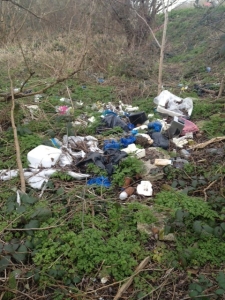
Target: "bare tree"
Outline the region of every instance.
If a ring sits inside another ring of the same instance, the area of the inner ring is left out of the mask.
[[[126,36],[128,48],[132,45],[139,46],[145,44],[149,42],[149,27],[154,29],[156,20],[156,16],[162,9],[162,1],[156,0],[102,0],[101,2],[111,13],[112,18],[118,22],[123,29]],[[178,0],[170,0],[166,6],[173,5],[171,4]]]

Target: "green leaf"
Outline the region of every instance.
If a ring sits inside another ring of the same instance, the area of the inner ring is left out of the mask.
[[[22,214],[26,211],[26,207],[22,205],[20,206],[16,209],[16,212],[20,213],[18,214]]]
[[[223,289],[218,289],[214,292],[218,295],[224,295],[225,294],[225,290]]]
[[[37,202],[38,200],[39,199],[30,196],[26,194],[22,194],[21,197],[21,202],[27,204],[33,204]]]
[[[195,290],[193,290],[189,292],[189,296],[192,298],[197,296],[200,294]]]
[[[7,204],[7,209],[5,210],[9,213],[13,212],[15,209],[15,203],[10,202]]]
[[[217,238],[218,237],[222,235],[223,231],[221,227],[218,226],[214,228],[214,234]]]
[[[49,219],[50,218],[52,214],[51,210],[47,207],[41,207],[37,208],[33,214],[31,216],[32,218],[36,217],[37,219],[41,221],[45,221]]]
[[[179,185],[182,187],[184,187],[186,184],[186,182],[182,180],[178,180]]]
[[[179,209],[179,210],[176,211],[175,215],[176,221],[178,221],[182,222],[183,220],[184,215],[183,211]]]
[[[23,227],[29,229],[34,228],[39,228],[39,221],[37,220],[30,220],[30,222]]]
[[[176,188],[178,184],[179,183],[175,180],[173,181],[171,186],[173,187],[171,188]]]
[[[220,224],[221,227],[224,232],[225,230],[225,223],[224,222]]]
[[[77,276],[73,278],[73,282],[76,284],[80,282],[81,280],[82,279],[78,276]]]
[[[198,184],[198,181],[196,180],[192,180],[192,184],[191,182],[192,187],[196,188]]]
[[[57,196],[58,194],[59,196],[64,194],[64,190],[61,186],[56,192]]]
[[[4,271],[10,264],[11,263],[10,258],[10,256],[5,256],[1,258],[0,261],[0,272]]]
[[[13,246],[10,244],[6,244],[4,247],[4,251],[8,253],[13,253],[14,251]]]
[[[208,233],[213,234],[213,228],[209,226],[206,224],[207,225],[203,225],[203,230]]]
[[[27,255],[27,249],[25,245],[21,245],[17,251],[17,252],[13,254],[13,258],[19,262],[25,262]]]
[[[202,226],[200,221],[195,221],[193,225],[193,228],[196,233],[201,233],[202,231]]]
[[[197,283],[195,288],[197,292],[198,291],[200,294],[203,290],[203,288],[199,285]]]

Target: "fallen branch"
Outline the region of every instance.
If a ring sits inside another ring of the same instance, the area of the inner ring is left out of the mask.
[[[205,88],[201,88],[201,90],[207,93],[209,93],[214,95],[218,92],[217,91],[211,90]]]
[[[134,278],[141,270],[145,268],[145,266],[149,263],[150,257],[146,257],[138,266],[135,271],[133,275],[121,286],[113,300],[118,300],[122,295],[129,287],[132,283]]]
[[[20,147],[17,132],[17,128],[15,122],[14,114],[15,106],[15,102],[14,93],[13,84],[10,72],[10,68],[8,64],[8,76],[10,81],[11,87],[12,106],[11,107],[11,122],[13,131],[15,148],[16,152],[16,156],[17,164],[19,171],[20,180],[21,186],[21,192],[24,193],[26,192],[26,186],[23,168],[21,158]]]
[[[69,74],[67,76],[56,79],[53,83],[49,84],[45,87],[36,92],[30,93],[22,93],[24,92],[13,93],[12,91],[9,93],[0,93],[0,98],[2,98],[5,100],[3,101],[8,101],[12,100],[12,93],[14,98],[14,99],[18,99],[33,96],[39,94],[45,93],[49,88],[51,88],[59,83],[63,82],[70,78],[82,70],[81,67],[87,52],[85,51],[80,60],[80,61],[78,65],[78,69],[76,70],[75,70]],[[30,75],[29,78],[27,79],[30,79]]]
[[[206,142],[191,146],[190,149],[202,149],[209,145],[210,144],[221,141],[225,140],[225,136],[221,136],[223,137],[219,137],[213,138]]]

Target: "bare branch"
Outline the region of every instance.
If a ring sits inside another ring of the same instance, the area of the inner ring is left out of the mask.
[[[15,2],[12,0],[3,0],[1,1],[9,2],[18,7],[26,11],[32,15],[39,19],[45,20],[46,22],[46,19],[41,18],[43,17],[38,16],[34,13],[25,7],[20,4]]]

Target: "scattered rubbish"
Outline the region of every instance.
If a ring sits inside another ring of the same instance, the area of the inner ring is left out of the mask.
[[[32,188],[37,189],[42,189],[43,185],[47,183],[51,175],[60,170],[58,169],[51,169],[53,168],[47,169],[42,169],[30,168],[28,169],[24,169],[24,176],[27,182]],[[5,170],[1,170],[0,173],[0,180],[6,181],[18,176],[20,171],[16,170],[9,170],[11,171]],[[82,174],[70,171],[66,171],[67,174],[74,178],[78,180],[86,179],[87,178],[91,176],[88,174]]]
[[[68,104],[72,103],[71,102],[71,100],[67,98],[63,98],[65,97],[59,99],[61,100],[58,101],[63,102],[64,102]]]
[[[181,133],[185,125],[184,121],[182,120],[184,119],[179,119],[179,118],[175,116],[168,130],[167,129],[167,134],[169,138],[171,138],[175,136],[179,136]]]
[[[89,152],[84,160],[82,160],[76,164],[78,168],[79,167],[80,167],[89,163],[93,163],[99,167],[100,168],[107,171],[107,172],[110,176],[112,174],[114,169],[113,166],[119,163],[119,161],[127,156],[127,154],[126,152],[115,149],[106,149],[108,150],[104,151],[104,155],[99,154],[101,153],[93,152]]]
[[[146,125],[141,125],[137,127],[135,127],[136,132],[137,131],[138,133],[138,131],[148,129],[148,126]]]
[[[72,107],[64,106],[57,106],[55,107],[56,111],[57,112],[61,115],[69,115],[73,112],[73,108]]]
[[[105,140],[104,143],[103,149],[104,151],[108,149],[120,149],[120,143],[116,142],[118,141],[112,140]]]
[[[173,138],[173,140],[172,140],[175,145],[180,148],[183,148],[184,145],[188,144],[188,140],[186,139],[189,137],[183,136],[179,138]]]
[[[182,169],[183,168],[185,164],[189,164],[190,163],[186,160],[178,157],[174,160],[173,161],[173,166],[178,169]]]
[[[60,141],[56,138],[51,138],[50,140],[53,146],[57,148],[60,148],[62,146],[62,142]]]
[[[184,159],[189,159],[191,155],[190,152],[184,149],[183,148],[180,152],[181,157],[186,158]]]
[[[80,136],[70,136],[64,135],[63,138],[63,144],[67,145],[68,144],[70,148],[77,151],[78,150],[82,150],[85,152],[89,152],[89,151],[93,152],[98,151],[96,152],[102,153],[103,151],[99,148],[98,147],[98,141],[95,137],[91,136],[82,137]]]
[[[93,185],[102,186],[108,188],[112,185],[111,184],[108,178],[101,176],[99,177],[98,177],[90,179],[87,181],[87,185]]]
[[[110,115],[105,116],[103,120],[106,123],[107,127],[112,128],[117,127],[115,126],[121,127],[124,131],[128,132],[129,130],[129,129],[126,123],[117,116],[112,114],[108,114]]]
[[[192,122],[188,120],[182,118],[180,119],[184,122],[184,126],[183,129],[181,133],[181,135],[186,135],[188,133],[193,133],[199,131],[198,127]]]
[[[155,165],[158,166],[162,166],[171,165],[172,163],[172,161],[168,159],[155,159]]]
[[[0,170],[0,180],[7,181],[7,180],[11,180],[13,178],[17,177],[19,172],[18,170]]]
[[[206,70],[208,73],[211,72],[211,67],[206,67]]]
[[[105,80],[102,78],[97,78],[98,83],[101,83],[99,84],[104,83]]]
[[[101,278],[101,283],[104,284],[107,282],[108,282],[109,278],[108,277],[105,277]],[[100,300],[104,300],[101,296],[99,299]]]
[[[31,119],[34,120],[35,118],[35,116],[40,110],[38,105],[24,105],[24,107],[26,107],[29,111]]]
[[[43,145],[40,145],[38,146],[29,152],[28,151],[27,157],[29,164],[30,167],[36,168],[40,167],[49,168],[53,166],[57,163],[62,152],[60,149],[56,149],[56,148]]]
[[[152,163],[149,161],[145,161],[147,162],[144,162],[145,167],[145,171],[143,171],[142,177],[146,180],[151,182],[154,181],[158,180],[163,179],[164,175],[163,171],[162,171],[163,169],[158,167],[154,164],[150,164]]]
[[[152,186],[152,184],[148,181],[142,181],[140,182],[142,183],[138,184],[137,189],[137,193],[140,195],[148,196],[152,196],[153,191]]]
[[[185,116],[185,115],[190,117],[192,113],[193,107],[193,102],[191,98],[187,98],[183,99],[179,97],[178,97],[166,90],[163,90],[158,96],[154,98],[154,103],[158,105],[157,107],[157,111],[163,114],[171,116]]]
[[[94,116],[93,116],[89,118],[88,117],[88,121],[91,123],[94,123],[96,120]]]
[[[19,93],[20,89],[18,88],[14,88],[13,92],[14,90],[14,93]]]
[[[127,137],[121,138],[120,142],[123,147],[127,147],[128,145],[133,144],[136,140],[137,139],[133,136],[129,136]]]
[[[131,182],[132,182],[132,178],[128,177],[124,178],[124,183],[122,188],[125,189],[130,186]]]
[[[120,200],[124,200],[128,198],[130,196],[135,192],[135,189],[133,187],[129,187],[127,188],[122,192],[121,192],[119,196]]]
[[[130,154],[134,153],[135,154],[137,158],[141,158],[145,157],[146,154],[145,149],[141,149],[137,148],[135,144],[131,144],[126,148],[122,149],[122,151],[128,153],[126,154]]]
[[[160,147],[166,150],[168,149],[169,145],[169,141],[167,137],[161,133],[159,132],[154,132],[150,134],[150,135],[154,142],[153,142],[152,146],[155,147]]]
[[[154,132],[160,132],[162,128],[162,123],[159,121],[153,121],[155,122],[150,122],[148,125],[148,129],[152,130]]]
[[[146,112],[137,112],[139,113],[134,113],[129,115],[129,119],[132,124],[136,126],[139,124],[140,125],[142,125],[146,120],[147,122],[147,117],[145,113]]]
[[[40,94],[36,94],[35,96],[34,94],[34,102],[39,103],[41,98],[42,98],[44,97]]]
[[[125,109],[128,113],[129,112],[138,111],[139,109],[139,107],[126,106]]]

